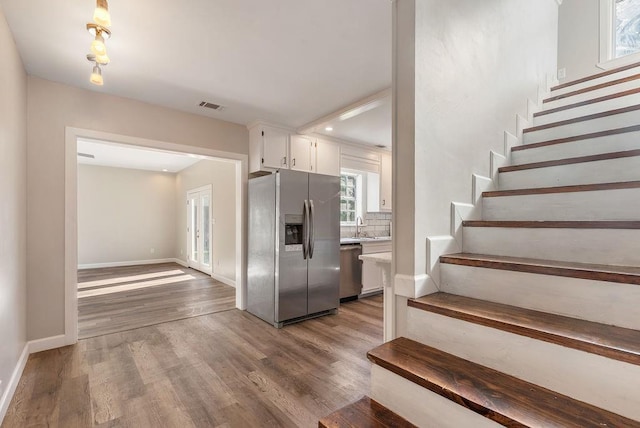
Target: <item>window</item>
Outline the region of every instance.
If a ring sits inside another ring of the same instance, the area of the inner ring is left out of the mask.
[[[600,59],[599,68],[610,69],[638,61],[640,56],[640,0],[600,0]]]
[[[341,177],[340,221],[342,225],[355,225],[357,216],[361,216],[362,182],[362,176],[359,174],[342,172]]]

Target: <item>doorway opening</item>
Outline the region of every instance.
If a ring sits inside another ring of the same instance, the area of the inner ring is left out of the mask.
[[[66,275],[65,342],[74,343],[77,339],[126,330],[178,319],[242,307],[244,299],[244,222],[246,175],[246,155],[238,155],[71,128],[67,128],[67,161],[79,161],[67,164],[66,179],[68,212],[66,233]],[[195,242],[189,242],[184,229],[190,214],[183,208],[188,196],[197,198],[198,215]],[[124,157],[125,165],[102,164],[113,149],[129,151]],[[105,146],[105,151],[93,151],[96,143]],[[178,167],[167,161],[168,157],[178,158]],[[162,164],[152,165],[155,158],[160,158]],[[141,157],[135,151],[144,152]]]

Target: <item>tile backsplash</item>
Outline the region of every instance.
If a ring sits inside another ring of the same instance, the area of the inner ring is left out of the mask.
[[[392,213],[366,213],[363,217],[363,221],[366,226],[361,226],[360,229],[362,233],[361,235],[369,237],[386,236],[390,236],[390,224],[392,220]],[[341,226],[341,238],[355,237],[356,226]]]

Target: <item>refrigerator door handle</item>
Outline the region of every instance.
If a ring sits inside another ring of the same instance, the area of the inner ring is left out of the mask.
[[[303,257],[306,261],[308,254],[308,247],[309,225],[309,207],[308,202],[309,201],[305,200],[303,210],[303,238],[302,242],[303,252]]]
[[[310,210],[309,221],[310,225],[309,246],[309,258],[312,259],[313,257],[314,248],[315,240],[315,227],[314,221],[315,213],[313,200],[309,200]]]

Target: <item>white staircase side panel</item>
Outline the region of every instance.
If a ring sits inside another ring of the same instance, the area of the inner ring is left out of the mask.
[[[501,425],[445,398],[392,372],[374,364],[371,371],[371,392],[370,397],[415,425],[422,427],[455,428],[465,427],[484,428],[499,428]]]
[[[463,252],[470,253],[518,257],[597,264],[607,264],[623,266],[640,266],[640,229],[594,229],[574,228],[570,229],[550,228],[517,228],[495,227],[463,227]]]
[[[640,396],[637,389],[640,384],[640,366],[561,346],[523,336],[410,307],[407,314],[408,320],[408,337],[412,339],[454,355],[547,388],[557,392],[635,420],[640,420]]]
[[[605,96],[637,88],[640,84],[640,79],[629,81],[586,92],[561,98],[557,100],[547,102],[543,102],[542,109],[545,110],[552,109],[558,107],[572,104]],[[558,95],[552,92],[551,97]]]
[[[622,113],[560,126],[555,126],[551,128],[539,130],[531,132],[525,132],[523,137],[524,144],[528,144],[565,138],[580,135],[604,131],[636,125],[640,123],[640,110],[636,110],[630,112]]]
[[[615,152],[640,149],[640,131],[636,132],[631,132],[569,142],[522,150],[511,151],[511,159],[512,165],[516,165],[585,156]]]
[[[531,273],[440,263],[441,287],[443,292],[555,314],[632,329],[640,329],[640,285],[628,284]]]
[[[632,105],[636,105],[640,104],[640,93],[624,96],[608,100],[568,109],[552,113],[534,117],[532,122],[534,126],[538,126],[565,120],[572,119],[593,114],[619,109]]]
[[[536,194],[483,198],[483,220],[512,220],[583,221],[607,221],[640,220],[640,188],[623,189],[560,193]]]
[[[609,75],[586,81],[586,82],[579,83],[563,88],[556,90],[551,90],[550,96],[555,96],[560,95],[579,90],[599,85],[605,83],[610,82],[621,79],[631,76],[635,75],[640,74],[640,67],[635,67],[630,69],[613,73]]]
[[[627,157],[546,167],[499,173],[499,190],[527,189],[534,188],[589,184],[597,184],[636,181],[640,179],[640,156]]]

